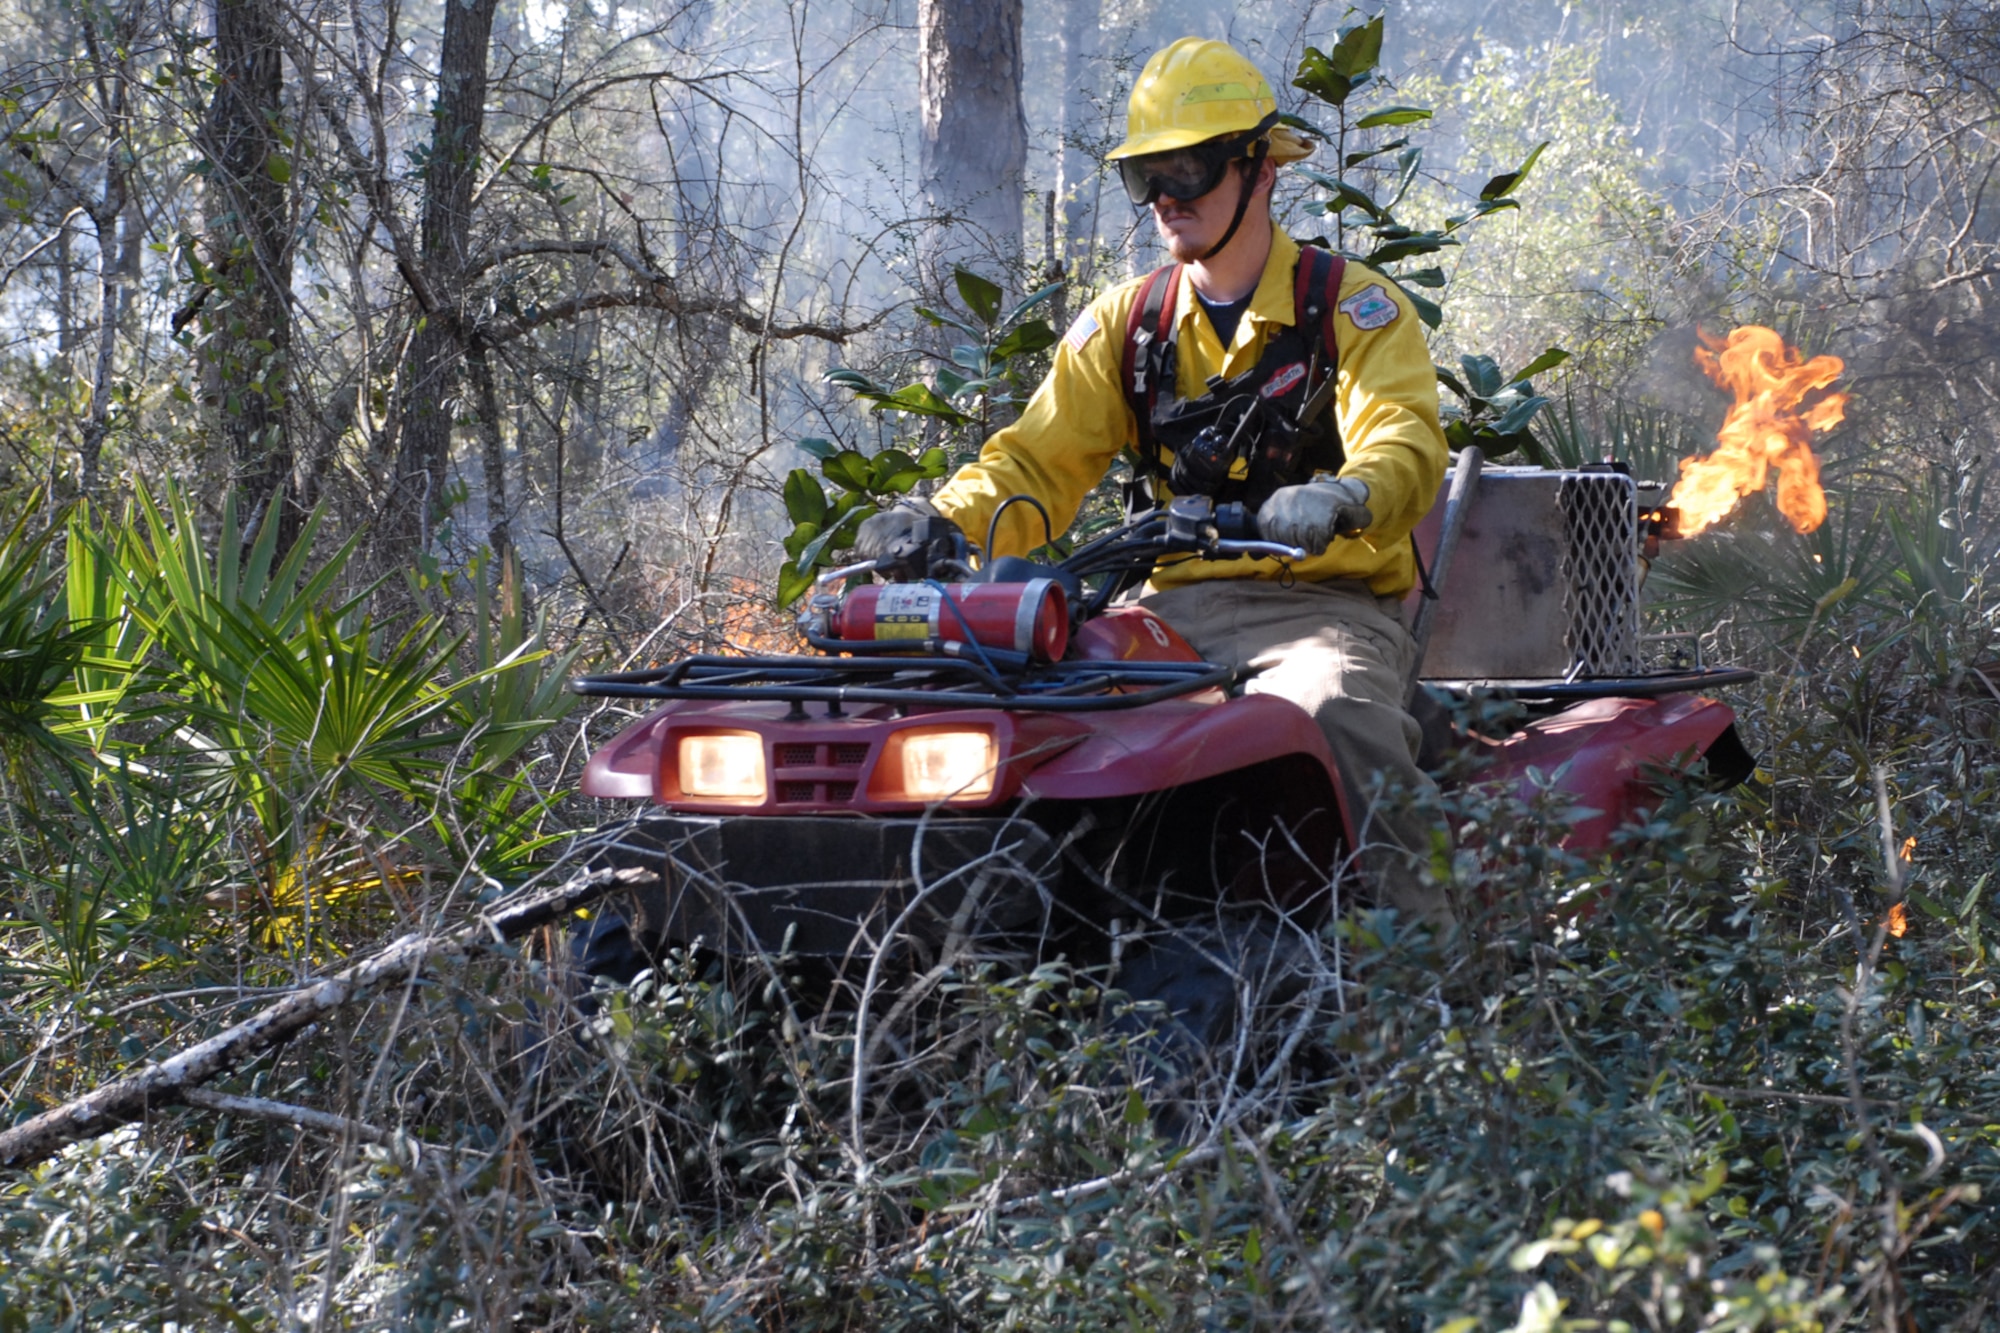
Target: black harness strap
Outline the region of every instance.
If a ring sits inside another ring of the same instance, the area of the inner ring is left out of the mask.
[[[1307,443],[1296,459],[1304,480],[1317,470],[1337,471],[1344,461],[1333,422],[1321,425],[1338,371],[1338,353],[1334,323],[1346,259],[1315,246],[1304,246],[1294,270],[1294,324],[1268,340],[1258,366],[1230,381],[1212,381],[1208,392],[1195,399],[1177,399],[1177,307],[1181,265],[1164,265],[1144,279],[1128,317],[1121,362],[1123,387],[1135,421],[1140,469],[1135,500],[1143,500],[1152,480],[1168,477],[1171,463],[1161,452],[1180,448],[1187,423],[1205,423],[1229,397],[1253,392],[1282,408]]]

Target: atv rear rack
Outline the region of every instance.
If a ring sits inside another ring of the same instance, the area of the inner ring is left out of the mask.
[[[608,698],[773,701],[802,705],[809,702],[932,708],[988,708],[1019,711],[1074,712],[1132,709],[1208,689],[1228,689],[1236,677],[1231,667],[1200,661],[1066,661],[1002,671],[998,661],[983,662],[972,657],[872,654],[853,657],[696,655],[658,669],[577,677],[569,687],[579,695]],[[987,652],[989,659],[1013,656]]]
[[[1722,667],[1701,667],[1635,675],[1582,677],[1570,680],[1474,679],[1425,679],[1422,684],[1456,694],[1475,691],[1502,698],[1565,704],[1604,698],[1655,698],[1749,683],[1759,679],[1759,673],[1748,668]]]

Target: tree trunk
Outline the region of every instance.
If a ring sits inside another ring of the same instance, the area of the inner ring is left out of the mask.
[[[405,362],[395,470],[388,497],[385,536],[427,547],[431,522],[446,483],[466,339],[464,304],[473,194],[482,139],[491,32],[497,0],[454,0],[446,5],[432,137],[426,164],[419,248],[428,294],[419,293],[421,325],[413,335]]]
[[[92,62],[100,72],[100,87],[108,87],[103,112],[113,129],[110,151],[106,154],[101,195],[88,209],[96,240],[98,264],[98,337],[91,381],[91,399],[79,446],[80,488],[87,497],[100,488],[103,444],[109,432],[113,377],[127,281],[138,273],[142,223],[132,206],[129,174],[134,157],[123,152],[129,82],[129,56],[120,41],[110,47],[116,62],[107,61],[105,48],[91,19],[84,24],[83,37]]]
[[[275,505],[285,530],[297,529],[293,447],[286,413],[293,255],[288,216],[290,166],[280,138],[283,74],[279,36],[267,0],[215,0],[215,51],[218,86],[201,128],[201,147],[209,162],[206,208],[213,290],[203,314],[202,368],[232,459],[236,479],[254,506]]]
[[[931,257],[943,263],[981,253],[1006,264],[1017,262],[1021,253],[1026,136],[1022,96],[1022,0],[918,0],[920,38],[919,85],[922,184],[930,210],[963,224],[963,233],[937,238]]]
[[[498,394],[486,346],[475,339],[468,353],[467,362],[477,402],[485,499],[488,518],[488,545],[503,566],[513,549],[506,469],[505,447]]]
[[[1079,262],[1087,257],[1094,229],[1092,219],[1097,197],[1096,183],[1097,163],[1086,147],[1089,137],[1097,128],[1097,111],[1088,94],[1094,82],[1090,64],[1099,32],[1101,0],[1062,0],[1059,34],[1064,82],[1060,118],[1057,194],[1062,212],[1061,232],[1062,260],[1066,272],[1076,273]]]

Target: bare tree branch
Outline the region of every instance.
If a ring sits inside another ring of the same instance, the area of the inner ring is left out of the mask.
[[[655,282],[647,287],[597,292],[556,302],[521,317],[485,324],[474,335],[491,345],[501,345],[538,328],[570,320],[591,311],[626,308],[655,309],[677,316],[704,315],[719,317],[747,333],[776,342],[812,338],[838,343],[877,326],[885,316],[881,314],[859,324],[774,324],[738,303],[718,300],[683,300],[667,282]]]
[[[407,934],[367,959],[292,993],[248,1019],[162,1061],[155,1062],[0,1133],[0,1165],[32,1166],[64,1148],[144,1117],[150,1109],[188,1101],[190,1091],[340,1009],[366,999],[389,986],[411,980],[436,963],[474,957],[624,887],[636,887],[657,878],[657,869],[585,870],[552,891],[497,910],[447,934]]]

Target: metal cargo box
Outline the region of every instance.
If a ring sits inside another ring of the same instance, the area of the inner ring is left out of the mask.
[[[1434,613],[1436,621],[1421,675],[1428,681],[1502,683],[1632,676],[1639,672],[1639,551],[1637,494],[1633,479],[1616,471],[1562,471],[1488,466],[1480,476],[1447,582]],[[1441,490],[1439,503],[1418,530],[1418,543],[1428,563],[1434,553],[1443,507]]]

